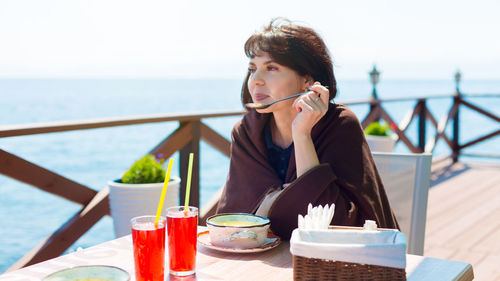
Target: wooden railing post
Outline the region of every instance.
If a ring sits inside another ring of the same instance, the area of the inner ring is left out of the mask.
[[[380,100],[376,99],[375,99],[370,102],[370,112],[374,112],[373,117],[374,120],[370,122],[380,121],[381,117],[380,102]]]
[[[425,151],[426,139],[426,114],[427,116],[426,100],[424,99],[419,99],[418,101],[418,105],[420,108],[418,123],[418,146],[421,150],[423,152]]]
[[[455,113],[453,117],[453,127],[452,131],[453,135],[452,137],[453,149],[452,159],[454,163],[459,161],[459,156],[460,152],[459,139],[459,125],[460,117],[459,119],[460,103],[460,99],[461,99],[459,95],[457,95],[453,98],[454,104],[458,105]]]
[[[455,74],[456,91],[453,99],[454,105],[456,105],[457,106],[456,111],[453,117],[453,138],[452,136],[453,148],[452,159],[454,163],[458,162],[460,154],[459,137],[459,123],[460,119],[459,116],[461,96],[459,85],[461,78],[461,74],[458,70]]]
[[[192,127],[192,140],[185,146],[180,150],[180,163],[179,170],[181,178],[180,199],[181,200],[180,205],[184,205],[184,200],[186,192],[186,184],[188,167],[189,159],[189,154],[194,153],[191,182],[190,192],[189,205],[199,208],[200,206],[199,193],[200,186],[199,177],[200,167],[199,163],[200,155],[201,124],[199,119],[198,121],[191,121]]]

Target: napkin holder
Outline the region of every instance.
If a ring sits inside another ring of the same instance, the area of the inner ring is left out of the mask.
[[[293,256],[293,264],[294,280],[406,280],[406,238],[403,233],[392,229],[364,230],[360,227],[342,227],[331,226],[327,230],[309,230],[295,229],[292,234],[290,242],[290,250]]]

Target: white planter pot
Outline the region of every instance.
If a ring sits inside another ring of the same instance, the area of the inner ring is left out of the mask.
[[[130,221],[133,217],[145,215],[156,215],[157,210],[163,186],[163,183],[143,184],[124,184],[119,180],[107,182],[110,189],[109,198],[110,210],[114,226],[115,236],[120,237],[131,233],[131,228]],[[168,185],[162,212],[163,217],[166,213],[166,208],[179,205],[179,200],[180,178],[176,177],[172,177]]]
[[[365,135],[366,139],[371,151],[374,152],[392,152],[394,148],[396,141],[397,137],[391,136],[381,136]]]

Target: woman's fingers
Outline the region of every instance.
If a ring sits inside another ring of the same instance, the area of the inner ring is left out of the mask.
[[[294,101],[293,106],[299,113],[292,123],[292,129],[296,132],[301,132],[310,133],[315,124],[323,117],[328,110],[329,100],[329,90],[322,86],[317,82],[313,85],[308,88],[312,91],[301,96]]]
[[[314,92],[320,95],[321,100],[324,104],[328,104],[329,100],[329,90],[318,82],[315,82],[313,85],[309,86],[309,89]]]
[[[316,82],[307,88],[312,92],[305,94],[294,101],[293,106],[299,112],[305,110],[313,112],[315,111],[320,112],[323,114],[327,111],[328,107],[329,99],[329,92],[327,88],[323,86],[318,82]]]
[[[318,109],[318,106],[312,101],[311,96],[311,95],[315,95],[314,92],[309,92],[311,93],[305,94],[294,101],[293,106],[298,112],[301,112],[305,110],[310,112],[314,111]]]
[[[305,111],[312,112],[316,110],[312,107],[314,106],[309,103],[311,102],[306,102],[304,98],[301,98],[297,103],[297,108],[298,106],[301,110],[299,112]]]
[[[304,99],[313,109],[317,111],[321,111],[321,100],[320,95],[314,92],[312,92],[308,94],[304,98]]]

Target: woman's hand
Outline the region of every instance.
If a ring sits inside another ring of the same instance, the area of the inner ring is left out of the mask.
[[[328,109],[329,99],[329,91],[323,86],[321,86],[319,82],[315,82],[313,86],[308,87],[312,92],[302,95],[293,103],[293,107],[299,112],[292,123],[292,136],[294,144],[297,178],[299,177],[315,166],[319,165],[319,161],[316,149],[315,149],[311,135],[311,131],[314,126],[326,113]]]
[[[328,109],[329,99],[329,90],[323,86],[318,82],[316,82],[308,89],[312,91],[301,96],[295,100],[292,106],[299,112],[298,114],[292,123],[292,134],[293,138],[300,137],[310,136],[310,133],[315,124],[325,115]]]

